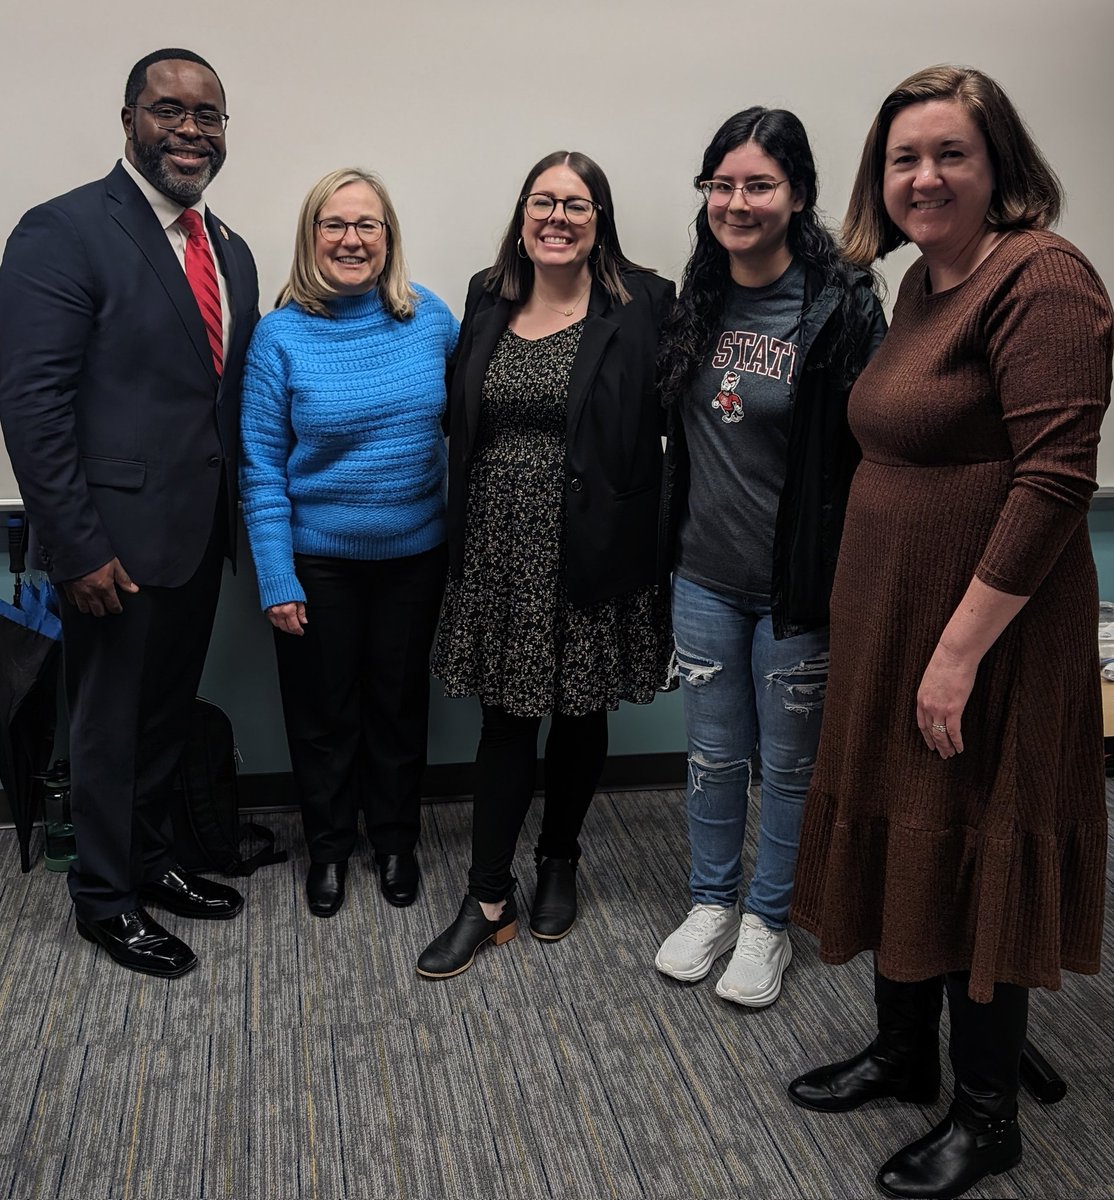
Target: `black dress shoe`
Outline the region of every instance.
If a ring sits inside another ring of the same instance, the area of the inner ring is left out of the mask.
[[[417,896],[420,877],[420,870],[413,850],[400,853],[376,855],[375,860],[379,870],[381,891],[387,901],[395,907],[405,907],[413,904]]]
[[[306,893],[310,912],[319,917],[332,917],[341,907],[345,897],[345,883],[347,868],[347,859],[338,862],[328,863],[311,863],[306,876]]]
[[[503,912],[497,921],[489,921],[484,914],[479,901],[470,895],[466,895],[455,921],[423,951],[417,963],[417,972],[424,977],[435,979],[450,978],[466,971],[472,964],[479,948],[490,940],[496,947],[514,938],[517,931],[517,910],[513,894],[507,897]]]
[[[196,966],[196,956],[186,944],[158,924],[145,909],[139,908],[130,912],[99,920],[76,919],[76,928],[81,937],[102,947],[115,962],[129,970],[164,978],[177,978]]]
[[[789,1097],[794,1103],[806,1108],[827,1112],[850,1111],[871,1100],[888,1097],[919,1104],[932,1104],[938,1098],[940,1082],[939,1050],[890,1059],[877,1052],[874,1041],[866,1049],[851,1059],[815,1069],[796,1078],[788,1086]]]
[[[1015,1166],[1023,1155],[1017,1119],[985,1119],[968,1112],[959,1102],[953,1103],[943,1121],[927,1134],[894,1155],[882,1166],[876,1178],[877,1185],[887,1196],[917,1200],[954,1200],[989,1174],[997,1175]]]
[[[534,937],[548,942],[563,939],[570,931],[577,917],[576,864],[573,860],[546,857],[539,860],[537,874],[537,885],[530,923],[530,931]]]
[[[142,885],[139,893],[142,900],[154,903],[178,915],[191,918],[208,919],[230,919],[243,909],[244,899],[236,889],[192,873],[181,867],[171,867],[160,879]]]

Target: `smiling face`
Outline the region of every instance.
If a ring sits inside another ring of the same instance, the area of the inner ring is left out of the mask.
[[[563,205],[555,205],[553,212],[544,220],[532,219],[523,210],[521,232],[524,249],[536,269],[544,271],[549,269],[576,270],[585,264],[596,239],[598,212],[585,224],[573,224],[566,219]],[[588,187],[580,176],[566,165],[557,165],[547,169],[537,176],[527,189],[528,193],[543,193],[562,200],[577,198],[595,200]]]
[[[185,206],[194,205],[222,166],[226,155],[225,135],[201,135],[190,117],[175,131],[160,129],[147,109],[124,107],[122,120],[127,138],[126,157],[145,179],[166,196]],[[146,84],[137,101],[137,105],[174,104],[192,111],[208,109],[223,113],[225,105],[221,86],[214,72],[196,63],[182,60],[163,60],[147,68]]]
[[[328,242],[322,236],[319,228],[315,228],[315,262],[321,274],[332,289],[340,295],[361,295],[374,288],[385,266],[390,236],[390,230],[385,230],[378,241],[366,244],[350,223],[339,242]],[[383,205],[375,189],[365,182],[359,181],[341,186],[322,206],[315,219],[321,221],[332,219],[347,222],[371,220],[386,223]]]
[[[888,133],[883,181],[883,199],[888,216],[907,238],[917,246],[930,265],[954,263],[979,242],[988,229],[986,219],[995,184],[985,138],[966,108],[958,100],[934,100],[911,105],[896,113]]]
[[[751,141],[738,146],[726,154],[711,177],[736,187],[761,180],[781,184],[776,189],[769,203],[763,206],[753,206],[741,190],[734,191],[728,204],[719,208],[709,203],[707,209],[708,224],[713,235],[730,255],[732,277],[740,283],[755,287],[755,279],[771,282],[779,277],[793,260],[786,243],[791,217],[804,208],[804,198],[787,183],[784,169],[755,142]]]

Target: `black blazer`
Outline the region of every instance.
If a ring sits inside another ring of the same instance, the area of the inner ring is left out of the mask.
[[[593,281],[585,324],[570,376],[567,415],[565,470],[568,599],[580,607],[632,592],[657,581],[656,542],[662,467],[662,411],[656,388],[655,364],[659,331],[676,295],[673,283],[648,272],[634,271],[623,276],[632,299],[619,306]],[[512,315],[514,305],[484,288],[485,270],[471,279],[457,350],[450,368],[448,426],[450,432],[448,486],[448,534],[451,575],[462,575],[469,472],[480,424],[481,392],[490,358]]]
[[[208,213],[207,233],[224,270],[233,321],[219,387],[201,316],[180,264],[148,201],[119,163],[107,177],[34,208],[24,216],[8,241],[0,271],[0,421],[24,503],[40,544],[43,564],[59,582],[82,576],[116,557],[138,585],[180,586],[199,566],[210,534],[223,478],[228,505],[229,549],[235,545],[240,384],[246,348],[259,311],[255,264],[245,243]]]

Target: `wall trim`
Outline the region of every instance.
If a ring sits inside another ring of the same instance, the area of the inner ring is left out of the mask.
[[[684,787],[688,759],[685,752],[608,756],[599,786],[601,790],[621,791],[671,789]],[[292,774],[285,772],[241,775],[238,780],[241,812],[297,811]],[[427,766],[422,783],[422,803],[439,803],[470,799],[473,791],[474,763],[439,763]],[[542,790],[542,765],[538,762],[536,788]]]

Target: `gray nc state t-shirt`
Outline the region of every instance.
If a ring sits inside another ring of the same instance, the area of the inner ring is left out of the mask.
[[[690,487],[680,527],[679,557],[674,569],[684,578],[715,591],[767,598],[770,592],[775,518],[785,475],[792,397],[798,369],[798,343],[804,292],[804,269],[795,260],[778,280],[762,288],[747,288],[732,283],[724,314],[722,331],[712,344],[680,408],[690,459]]]

